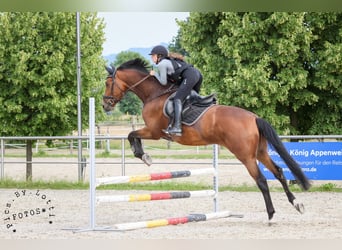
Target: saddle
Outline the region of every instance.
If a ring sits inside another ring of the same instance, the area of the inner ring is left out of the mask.
[[[216,95],[212,94],[207,96],[200,96],[196,91],[192,90],[190,94],[186,98],[183,103],[182,118],[182,124],[190,126],[194,124],[211,106],[216,104]],[[174,93],[165,101],[163,109],[164,115],[173,120],[174,112],[174,107],[173,103],[174,97],[176,93]]]

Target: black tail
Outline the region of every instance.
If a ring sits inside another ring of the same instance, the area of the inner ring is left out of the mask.
[[[290,155],[281,141],[275,130],[273,128],[268,122],[260,118],[256,118],[256,123],[260,134],[265,137],[267,141],[271,144],[281,157],[289,168],[296,179],[297,181],[304,190],[308,190],[309,189],[311,185],[309,181],[298,164],[297,163]]]

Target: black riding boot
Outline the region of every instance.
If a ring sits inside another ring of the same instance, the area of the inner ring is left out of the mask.
[[[174,101],[174,122],[173,126],[168,128],[167,131],[167,133],[172,134],[176,134],[174,135],[180,136],[182,135],[181,120],[182,107],[182,103],[181,100],[177,99],[175,100]]]

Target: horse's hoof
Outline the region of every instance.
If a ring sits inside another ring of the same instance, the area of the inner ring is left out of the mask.
[[[272,211],[268,213],[268,217],[269,221],[271,221],[274,215],[275,211]]]
[[[146,165],[150,166],[152,163],[152,159],[149,155],[145,153],[144,155],[143,153],[142,160]]]
[[[294,206],[296,210],[302,214],[305,212],[305,209],[303,204],[301,203],[295,203]]]

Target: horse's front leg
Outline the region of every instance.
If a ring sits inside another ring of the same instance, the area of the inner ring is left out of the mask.
[[[151,134],[147,128],[145,126],[145,128],[138,130],[133,131],[129,133],[128,138],[129,143],[130,141],[131,148],[134,154],[134,156],[142,160],[146,165],[150,166],[152,163],[152,158],[146,153],[144,151],[142,147],[141,139],[151,139]]]

